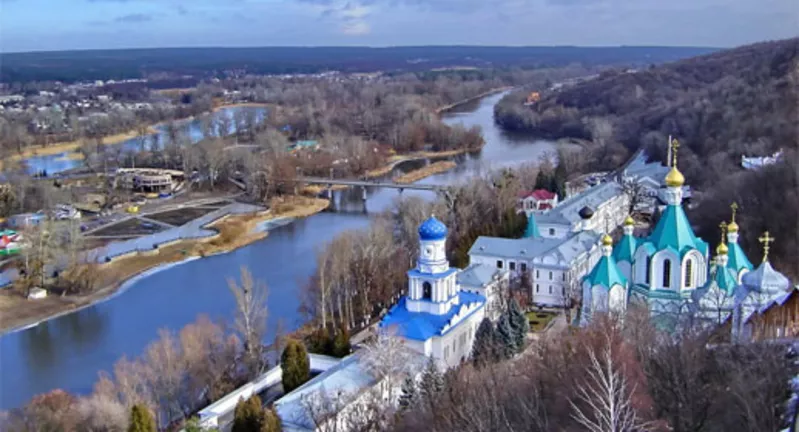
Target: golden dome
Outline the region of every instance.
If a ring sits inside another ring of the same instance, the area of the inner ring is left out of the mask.
[[[601,240],[603,245],[606,246],[612,246],[613,242],[612,237],[607,234],[605,234],[602,238]]]
[[[736,233],[739,231],[739,227],[737,223],[733,220],[727,226],[727,231],[731,233]]]
[[[676,167],[672,167],[668,173],[665,178],[665,182],[667,186],[672,187],[680,187],[684,185],[685,179],[683,175]]]
[[[629,226],[635,225],[634,224],[634,220],[629,214],[624,221],[624,225]]]
[[[717,256],[720,255],[727,255],[728,251],[728,249],[727,245],[723,242],[719,244],[716,249]]]

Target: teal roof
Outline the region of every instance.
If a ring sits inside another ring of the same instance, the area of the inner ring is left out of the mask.
[[[715,283],[719,289],[725,292],[728,296],[732,296],[738,284],[736,276],[733,270],[727,267],[722,267],[714,265],[711,270],[711,277],[706,284],[706,288]]]
[[[526,229],[523,236],[525,238],[540,238],[541,236],[539,229],[536,222],[534,214],[531,212],[528,217],[528,221],[527,224]]]
[[[588,275],[583,280],[589,282],[592,287],[597,285],[602,286],[609,290],[616,284],[626,287],[626,279],[618,269],[615,259],[611,256],[602,256],[599,261]]]
[[[670,248],[676,251],[681,256],[692,249],[699,250],[703,255],[707,256],[707,243],[702,240],[695,235],[686,215],[682,207],[678,205],[668,205],[663,213],[654,230],[647,240],[659,251]]]
[[[617,262],[626,261],[632,263],[634,260],[634,253],[637,248],[638,244],[638,240],[632,235],[624,235],[619,243],[615,247],[613,253],[614,258]]]
[[[752,270],[753,266],[746,256],[744,252],[739,244],[731,242],[727,245],[729,246],[728,253],[728,260],[727,267],[733,270],[736,274],[745,268],[748,270]]]

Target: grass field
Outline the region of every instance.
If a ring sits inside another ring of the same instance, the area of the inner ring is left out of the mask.
[[[535,332],[539,332],[544,330],[552,319],[553,319],[558,315],[553,312],[535,311],[537,312],[529,312],[525,314],[530,324],[531,331]]]

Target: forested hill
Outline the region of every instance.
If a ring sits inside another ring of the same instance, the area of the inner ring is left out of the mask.
[[[636,47],[555,47],[418,46],[377,48],[361,47],[264,47],[242,48],[174,48],[13,53],[0,54],[0,82],[61,81],[132,78],[140,78],[159,73],[189,74],[202,77],[223,75],[227,72],[244,72],[258,74],[311,73],[333,70],[348,72],[395,71],[416,71],[447,67],[470,67],[483,68],[506,67],[551,67],[580,63],[586,66],[629,64],[650,65],[715,51],[713,48],[640,46]]]
[[[756,238],[764,229],[779,237],[771,256],[780,262],[782,271],[799,278],[799,245],[796,218],[799,207],[797,150],[799,133],[797,117],[799,70],[797,59],[799,39],[793,39],[760,43],[693,58],[638,71],[606,73],[595,79],[549,94],[545,93],[539,102],[526,108],[522,103],[524,92],[514,93],[503,99],[495,109],[496,121],[507,129],[524,130],[546,137],[572,137],[594,140],[591,168],[613,168],[637,148],[644,147],[653,158],[663,160],[668,134],[680,139],[679,164],[689,183],[701,192],[700,204],[691,219],[700,226],[700,234],[714,243],[718,238],[718,223],[729,214],[728,204],[736,199],[742,207],[744,246],[758,255],[760,248]],[[756,172],[741,169],[741,155],[766,156],[780,149],[786,151],[781,163]],[[759,256],[754,256],[752,262],[758,262]]]

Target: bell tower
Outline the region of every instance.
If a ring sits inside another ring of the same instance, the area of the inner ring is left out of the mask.
[[[413,312],[425,312],[435,314],[445,314],[453,304],[457,304],[458,298],[457,294],[458,290],[456,279],[457,270],[450,267],[446,257],[446,239],[448,231],[445,225],[433,215],[419,226],[420,250],[416,268],[409,271],[408,303],[408,309]]]

